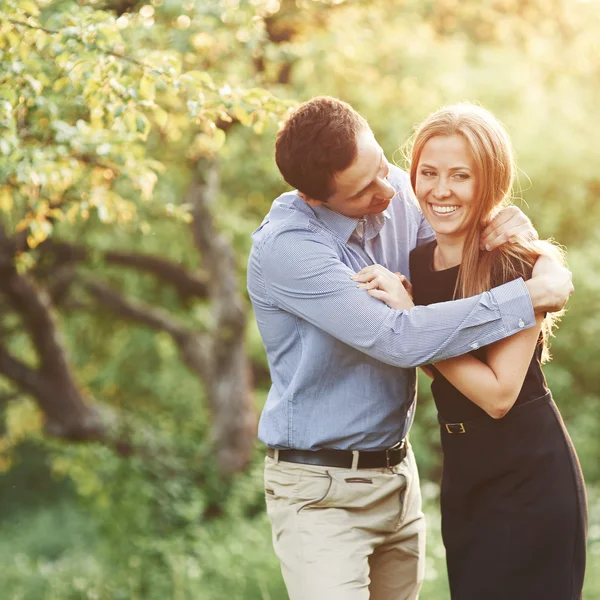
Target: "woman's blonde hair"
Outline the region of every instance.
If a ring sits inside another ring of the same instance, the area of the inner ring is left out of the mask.
[[[413,138],[410,153],[410,179],[412,187],[416,193],[417,166],[425,144],[433,137],[459,135],[465,139],[475,164],[475,191],[476,199],[468,228],[454,296],[460,298],[472,296],[519,277],[529,278],[534,264],[541,253],[552,256],[564,264],[565,259],[563,250],[551,241],[528,240],[521,237],[511,241],[490,252],[480,250],[480,234],[501,207],[511,203],[511,194],[516,172],[512,147],[508,134],[500,122],[486,109],[470,103],[462,103],[442,108],[429,115],[418,128]],[[561,313],[551,313],[545,318],[542,330],[544,346],[542,360],[549,360],[548,339]]]

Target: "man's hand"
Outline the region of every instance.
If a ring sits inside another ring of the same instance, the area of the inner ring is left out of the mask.
[[[535,313],[552,312],[556,312],[562,310],[574,289],[572,282],[572,275],[569,270],[548,256],[542,255],[536,262],[534,266],[531,279],[526,282],[532,301]]]
[[[481,238],[480,249],[490,251],[509,241],[514,240],[518,235],[529,239],[538,239],[538,233],[534,228],[529,218],[518,208],[514,206],[510,206],[502,209],[494,218],[481,234]]]

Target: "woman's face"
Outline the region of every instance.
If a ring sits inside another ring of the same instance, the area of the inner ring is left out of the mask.
[[[416,176],[416,195],[425,217],[438,235],[461,237],[465,235],[475,208],[476,168],[465,138],[459,134],[449,136],[434,136],[424,146],[418,161]]]

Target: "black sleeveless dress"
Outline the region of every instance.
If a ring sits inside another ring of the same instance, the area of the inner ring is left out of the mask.
[[[575,451],[547,385],[540,364],[542,345],[538,344],[516,403],[504,418],[495,420],[458,391],[436,369],[432,391],[438,411],[444,460],[441,493],[442,533],[445,547],[452,600],[580,600],[582,592],[585,564],[587,517],[583,478]],[[415,305],[425,305],[452,300],[459,267],[438,271],[432,270],[435,241],[413,250],[410,259],[410,271]],[[473,354],[483,360],[483,350],[476,350]]]

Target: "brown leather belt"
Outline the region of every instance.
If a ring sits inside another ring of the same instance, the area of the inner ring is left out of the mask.
[[[313,451],[286,449],[279,449],[278,460],[288,462],[350,469],[353,465],[354,451],[324,449]],[[393,447],[385,450],[377,451],[358,451],[357,469],[371,469],[395,466],[403,461],[407,453],[407,444],[404,440]],[[267,456],[275,459],[275,449],[268,447]]]

